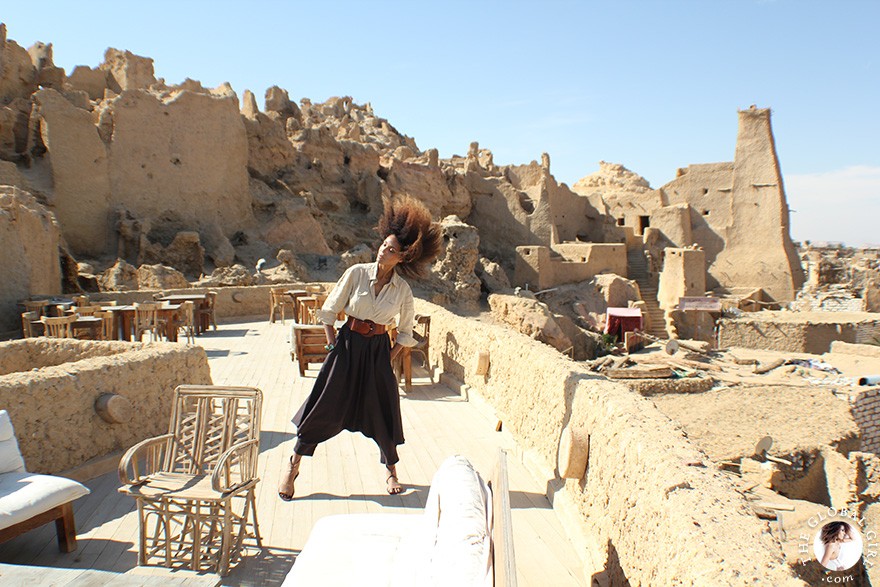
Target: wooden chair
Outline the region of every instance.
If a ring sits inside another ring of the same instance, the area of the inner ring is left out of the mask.
[[[101,306],[97,305],[90,306],[77,306],[73,307],[70,311],[81,316],[90,316],[94,315],[98,312],[101,312],[102,310]]]
[[[293,301],[287,293],[287,288],[271,288],[269,292],[270,296],[270,314],[269,319],[270,323],[274,323],[276,319],[276,314],[278,310],[280,310],[281,318],[281,323],[284,324],[285,318],[285,306],[290,306],[293,310]]]
[[[200,305],[198,321],[202,332],[207,332],[209,323],[212,326],[214,331],[218,330],[215,315],[215,308],[217,295],[217,291],[208,291],[205,295],[205,301]]]
[[[23,300],[18,303],[25,308],[25,311],[36,311],[39,316],[47,314],[47,307],[51,305],[51,301],[44,299],[39,300]]]
[[[434,383],[433,376],[433,370],[430,363],[429,353],[430,333],[430,316],[416,315],[413,336],[418,343],[413,347],[408,347],[403,349],[398,356],[393,365],[393,370],[398,381],[403,380],[406,392],[410,392],[412,385],[412,353],[420,353],[423,357],[423,366],[428,371],[428,375],[432,384]],[[396,329],[393,336],[396,337]]]
[[[410,348],[410,354],[415,353],[421,354],[423,358],[423,365],[428,371],[432,384],[433,382],[433,371],[431,367],[429,354],[430,336],[430,325],[431,319],[430,315],[417,315],[415,317],[415,326],[413,332],[413,336],[417,342],[415,346]]]
[[[298,324],[293,325],[294,341],[294,348],[291,358],[298,362],[299,372],[301,377],[305,375],[308,364],[313,363],[322,363],[326,359],[328,352],[324,347],[327,341],[323,325],[303,324]]]
[[[164,330],[164,325],[160,324],[159,319],[159,309],[161,304],[154,302],[147,303],[134,303],[134,319],[135,341],[140,341],[144,333],[150,332],[150,341],[152,342],[159,338]]]
[[[76,314],[71,316],[53,317],[41,316],[40,319],[44,326],[44,336],[54,338],[74,338],[73,325],[77,318]]]
[[[301,296],[297,298],[298,310],[297,321],[302,324],[317,324],[317,312],[322,306],[327,296],[323,294],[310,294],[312,295]]]
[[[138,565],[145,565],[155,557],[167,567],[183,563],[195,571],[213,567],[221,575],[226,575],[231,562],[240,556],[244,540],[253,537],[258,547],[262,547],[255,506],[262,392],[257,388],[183,385],[175,389],[168,434],[142,441],[127,451],[119,464],[120,492],[136,498],[140,528]]]
[[[33,323],[40,320],[40,315],[38,311],[26,311],[21,314],[22,328],[22,336],[25,338],[29,338],[37,336]]]
[[[188,344],[195,344],[196,325],[195,316],[195,303],[192,301],[186,301],[181,303],[180,311],[181,321],[179,325],[179,328],[184,331]]]
[[[89,297],[86,295],[78,295],[73,297],[73,305],[78,307],[90,305]]]
[[[117,337],[115,325],[114,315],[112,311],[99,311],[94,313],[94,316],[101,318],[102,320],[101,340],[105,341],[116,340]]]

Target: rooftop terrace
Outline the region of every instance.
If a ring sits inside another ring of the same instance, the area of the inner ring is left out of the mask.
[[[370,512],[418,514],[424,506],[433,473],[449,454],[462,454],[469,458],[481,473],[490,473],[499,446],[520,452],[508,432],[496,432],[496,416],[478,401],[465,401],[458,392],[431,382],[417,369],[412,391],[400,398],[407,443],[401,448],[398,469],[407,491],[397,496],[387,495],[377,447],[367,438],[346,432],[319,446],[313,458],[305,461],[296,484],[296,499],[290,503],[281,502],[275,493],[283,462],[292,450],[293,427],[289,420],[310,390],[316,370],[301,379],[289,355],[288,328],[279,323],[269,324],[263,319],[230,320],[197,340],[207,350],[214,384],[255,386],[265,392],[257,508],[264,549],[250,548],[227,577],[154,567],[137,567],[137,519],[134,500],[117,492],[119,483],[115,470],[84,482],[93,492],[75,503],[79,548],[75,553],[59,554],[51,524],[0,545],[0,563],[30,567],[0,565],[0,582],[15,579],[18,584],[96,584],[131,585],[280,585],[304,544],[314,522],[325,515]],[[546,487],[534,479],[516,457],[508,459],[518,581],[523,585],[584,585],[581,561],[545,495]]]

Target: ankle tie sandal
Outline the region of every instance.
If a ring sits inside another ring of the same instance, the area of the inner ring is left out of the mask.
[[[280,499],[287,502],[292,501],[294,494],[294,483],[299,474],[299,460],[294,466],[293,457],[292,455],[287,461],[287,465],[278,488],[278,494]]]
[[[403,492],[403,488],[400,484],[396,472],[392,472],[389,468],[388,471],[389,473],[386,478],[386,490],[389,495],[397,495]]]

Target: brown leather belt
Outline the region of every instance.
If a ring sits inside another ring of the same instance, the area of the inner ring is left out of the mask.
[[[347,323],[351,331],[355,332],[363,336],[368,337],[385,334],[386,332],[386,325],[382,324],[378,324],[370,320],[361,320],[354,317],[349,317]]]

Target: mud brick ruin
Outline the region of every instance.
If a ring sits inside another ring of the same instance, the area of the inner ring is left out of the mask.
[[[848,508],[880,527],[878,388],[854,384],[860,376],[880,373],[880,262],[877,251],[798,245],[790,239],[788,206],[768,108],[740,109],[732,162],[690,164],[674,172],[675,179],[656,189],[621,164],[606,163],[570,187],[553,177],[549,154],[524,165],[496,165],[491,151],[473,141],[465,154],[441,159],[436,149],[424,149],[370,107],[347,97],[295,101],[280,86],[267,89],[261,108],[254,94],[188,80],[174,86],[155,76],[153,60],[111,47],[100,64],[67,72],[53,64],[52,44],[22,48],[0,27],[0,330],[10,339],[20,334],[20,301],[38,295],[87,293],[125,301],[147,300],[156,290],[216,289],[225,305],[220,317],[265,314],[268,284],[334,282],[350,264],[372,260],[376,223],[384,199],[406,194],[421,200],[442,225],[446,247],[426,280],[414,284],[421,310],[434,316],[435,337],[454,337],[458,346],[435,350],[450,379],[472,387],[508,417],[527,450],[540,455],[568,514],[611,542],[585,540],[598,567],[616,557],[613,572],[594,575],[601,585],[624,577],[636,584],[662,584],[673,577],[660,560],[643,560],[646,545],[596,508],[588,491],[608,492],[608,511],[627,515],[622,495],[637,487],[644,507],[665,519],[636,518],[634,528],[643,532],[695,510],[703,535],[687,537],[690,562],[723,584],[732,572],[764,584],[805,584],[821,570],[799,564],[795,529],[823,508]],[[579,425],[610,444],[591,452],[588,477],[566,481],[553,467],[560,436],[584,413]],[[639,308],[647,335],[645,351],[622,355],[602,332],[608,308]],[[631,463],[615,471],[607,448],[617,441],[691,480],[665,486]],[[474,315],[492,324],[494,382],[471,372],[469,354],[481,351]],[[533,372],[515,375],[520,349],[502,339],[511,330],[535,340]],[[145,357],[149,350],[102,347],[93,356]],[[755,442],[768,433],[775,438],[774,461],[755,453]],[[537,407],[549,420],[529,430],[527,420]],[[189,370],[200,360],[190,350],[176,359]],[[682,298],[708,300],[713,309],[689,308]],[[671,339],[683,343],[669,355],[661,346]],[[720,518],[731,525],[738,540],[727,539]],[[27,358],[3,373],[28,371]],[[712,539],[737,552],[716,553]],[[662,367],[677,377],[656,377]],[[723,563],[694,563],[715,556]],[[597,409],[611,415],[603,424]]]

